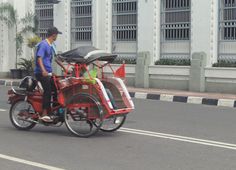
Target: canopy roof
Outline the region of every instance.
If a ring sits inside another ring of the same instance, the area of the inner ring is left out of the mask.
[[[87,64],[91,63],[96,60],[102,61],[106,61],[110,63],[114,61],[117,56],[117,55],[112,54],[107,52],[103,50],[100,50],[92,46],[83,46],[63,53],[58,56],[61,59],[66,62],[71,63]]]

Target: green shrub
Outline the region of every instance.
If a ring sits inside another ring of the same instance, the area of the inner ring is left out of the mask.
[[[27,45],[29,48],[33,48],[42,40],[39,36],[35,35],[34,37],[28,38]]]
[[[136,64],[136,59],[131,59],[119,58],[121,59],[116,59],[111,63],[114,64],[122,64],[124,62],[126,64]]]
[[[218,60],[218,62],[213,64],[212,66],[215,67],[236,67],[236,61],[222,60]]]
[[[157,61],[156,60],[155,65],[179,65],[186,66],[191,65],[191,63],[190,59],[161,59]]]
[[[21,69],[28,70],[29,72],[33,72],[34,66],[34,59],[32,58],[28,59],[22,58],[20,58],[21,61],[17,63],[18,67],[19,65]]]

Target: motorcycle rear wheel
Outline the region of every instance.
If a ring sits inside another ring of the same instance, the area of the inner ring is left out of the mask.
[[[24,99],[19,99],[21,100],[18,100],[12,104],[10,110],[9,114],[10,120],[14,127],[20,130],[29,130],[33,128],[36,124],[37,123],[33,123],[35,122],[30,121],[32,113],[33,114],[35,114],[35,111],[33,107],[28,101],[24,101]]]

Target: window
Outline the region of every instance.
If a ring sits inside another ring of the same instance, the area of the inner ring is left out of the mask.
[[[119,0],[113,0],[113,21],[112,25],[113,35],[113,41],[136,41],[137,37],[137,0],[125,0],[127,1]]]
[[[190,38],[190,0],[163,0],[162,9],[162,22],[161,26],[163,38],[165,40],[189,40]]]
[[[90,0],[72,0],[71,5],[71,27],[72,39],[72,43],[74,43],[80,41],[91,41],[92,37],[92,1]]]
[[[221,40],[236,40],[236,1],[234,0],[223,0],[223,3],[221,8],[223,15],[220,22],[221,28]]]
[[[219,34],[218,39],[219,37],[218,50],[218,60],[222,60],[231,61],[235,62],[236,60],[236,14],[236,1],[234,0],[219,0]]]
[[[39,28],[37,33],[41,38],[45,39],[47,35],[47,29],[53,26],[53,4],[51,3],[44,3],[40,1],[36,1],[35,9],[36,15],[38,19],[39,24],[38,27]]]

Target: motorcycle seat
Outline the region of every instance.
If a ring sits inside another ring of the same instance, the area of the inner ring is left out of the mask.
[[[13,92],[18,95],[27,95],[28,93],[26,89],[24,88],[12,87]]]

